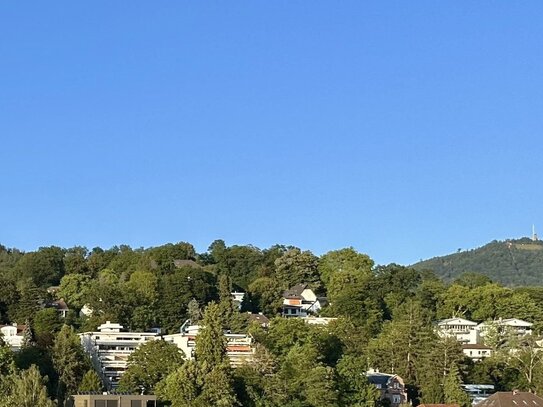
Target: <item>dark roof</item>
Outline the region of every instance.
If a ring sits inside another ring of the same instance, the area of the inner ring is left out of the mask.
[[[61,300],[56,300],[48,302],[45,305],[46,308],[54,308],[58,310],[69,310],[69,309],[66,303],[63,299],[59,299]]]
[[[329,304],[327,297],[317,297],[318,300],[321,306],[325,306]]]
[[[491,350],[492,348],[482,344],[464,344],[460,346],[463,348],[461,349],[480,349]]]
[[[174,264],[176,268],[186,267],[201,268],[201,266],[199,264],[192,260],[181,260],[177,259],[179,260],[174,260]]]
[[[513,391],[511,392],[497,392],[487,398],[476,405],[476,407],[543,407],[543,398],[540,397],[532,393]]]
[[[303,291],[307,288],[307,284],[305,284],[301,283],[294,286],[284,292],[283,295],[284,298],[301,298],[301,295]]]
[[[375,372],[373,373],[368,373],[366,374],[369,382],[373,384],[379,384],[383,386],[386,386],[388,382],[394,375],[387,374]]]

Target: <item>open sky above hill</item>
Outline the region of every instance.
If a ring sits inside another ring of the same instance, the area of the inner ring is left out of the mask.
[[[406,263],[481,245],[491,240],[530,235],[532,222],[543,227],[543,192],[540,185],[543,144],[543,2],[340,1],[164,2],[57,1],[53,2],[4,2],[0,6],[0,170],[3,194],[0,200],[0,243],[30,251],[44,245],[103,247],[124,243],[137,247],[185,240],[203,252],[214,239],[221,238],[229,244],[253,244],[264,248],[276,243],[292,244],[319,253],[351,245],[381,263]]]

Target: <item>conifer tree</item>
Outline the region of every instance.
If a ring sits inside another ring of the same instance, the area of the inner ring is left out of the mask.
[[[211,370],[214,367],[223,364],[226,359],[226,339],[222,327],[220,308],[218,304],[211,302],[206,308],[199,333],[196,339],[196,346],[195,353],[196,359],[203,368]]]
[[[444,402],[448,404],[456,404],[462,407],[469,407],[471,403],[468,395],[463,390],[461,386],[461,382],[458,368],[455,364],[446,376],[444,382],[443,388],[444,398]]]
[[[189,302],[187,308],[187,313],[190,320],[192,324],[197,324],[201,318],[201,313],[200,308],[198,302],[195,298],[192,298]]]
[[[96,372],[92,368],[85,373],[82,379],[78,389],[81,392],[97,391],[101,391],[103,387],[102,381]]]

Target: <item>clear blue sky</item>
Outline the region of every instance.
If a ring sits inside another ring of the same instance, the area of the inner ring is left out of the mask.
[[[406,263],[477,246],[492,240],[530,235],[532,222],[543,231],[543,191],[541,187],[543,140],[543,3],[539,1],[373,1],[222,1],[28,2],[4,1],[0,6],[0,243],[30,251],[45,245],[104,247],[125,243],[135,247],[160,245],[167,242],[190,241],[201,252],[218,237],[230,244],[252,244],[264,248],[276,243],[292,244],[319,254],[350,245],[381,263]]]

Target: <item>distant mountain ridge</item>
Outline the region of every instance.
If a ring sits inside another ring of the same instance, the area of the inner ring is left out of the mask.
[[[465,272],[472,272],[484,274],[494,281],[509,286],[520,286],[543,285],[543,241],[522,238],[502,241],[493,241],[479,248],[433,258],[416,263],[412,267],[419,270],[426,269],[432,270],[439,276],[447,281],[453,280]]]

